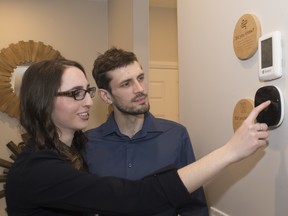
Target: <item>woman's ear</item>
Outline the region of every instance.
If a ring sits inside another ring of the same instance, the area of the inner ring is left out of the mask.
[[[98,91],[97,91],[99,96],[106,104],[111,105],[112,103],[111,95],[110,94],[107,90],[103,89],[98,89]]]

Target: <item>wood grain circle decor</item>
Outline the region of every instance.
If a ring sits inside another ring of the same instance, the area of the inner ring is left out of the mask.
[[[53,49],[53,47],[49,45],[46,45],[42,42],[34,42],[32,39],[26,42],[20,41],[14,44],[10,44],[7,48],[3,48],[0,53],[0,111],[5,112],[11,117],[19,118],[19,99],[14,90],[11,81],[13,73],[17,66],[25,65],[34,63],[42,60],[51,59],[62,58],[62,57],[59,51]]]
[[[240,99],[235,106],[233,114],[233,126],[234,132],[241,126],[243,122],[248,116],[253,109],[254,107],[254,101],[251,99]]]
[[[258,48],[258,40],[261,35],[261,27],[260,23],[258,19],[255,15],[251,14],[244,14],[244,15],[240,17],[240,18],[236,24],[234,31],[233,40],[233,45],[234,51],[237,57],[241,60],[245,60],[251,58],[256,52]]]

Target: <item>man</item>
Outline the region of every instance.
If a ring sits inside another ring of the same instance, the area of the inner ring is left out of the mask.
[[[88,140],[88,148],[84,155],[90,172],[99,176],[116,176],[134,180],[142,178],[161,168],[171,165],[175,166],[179,168],[195,161],[195,157],[193,151],[190,139],[186,128],[178,123],[167,120],[156,118],[149,112],[148,85],[145,79],[144,73],[134,53],[115,48],[111,48],[97,58],[94,63],[93,76],[99,89],[98,93],[101,99],[106,103],[111,106],[113,111],[106,122],[99,127],[87,131]],[[184,206],[180,209],[171,208],[156,215],[159,216],[173,216],[178,215],[209,216],[203,188],[200,188],[191,194],[194,203],[193,206]]]

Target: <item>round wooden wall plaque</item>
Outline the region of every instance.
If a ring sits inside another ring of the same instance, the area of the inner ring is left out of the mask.
[[[234,51],[237,57],[242,60],[246,60],[254,55],[258,48],[258,40],[261,35],[261,27],[258,19],[255,15],[249,14],[243,14],[245,15],[241,16],[236,25],[234,30],[233,41],[233,45]]]
[[[254,101],[251,99],[242,99],[238,101],[234,109],[233,116],[233,126],[234,132],[240,127],[243,122],[248,116],[253,109],[254,107]]]

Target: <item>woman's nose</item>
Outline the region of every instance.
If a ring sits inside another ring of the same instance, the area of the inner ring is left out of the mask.
[[[84,98],[85,106],[87,106],[91,107],[93,105],[93,101],[89,93],[86,93],[85,97]]]

